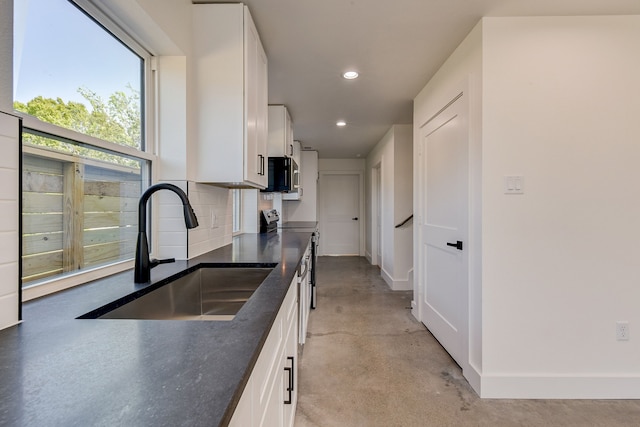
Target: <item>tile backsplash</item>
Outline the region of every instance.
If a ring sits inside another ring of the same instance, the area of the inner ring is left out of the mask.
[[[232,228],[233,216],[232,212],[233,202],[232,192],[228,189],[200,183],[189,182],[189,198],[199,221],[199,227],[189,230],[188,257],[191,258],[231,243],[232,239]]]
[[[232,192],[228,189],[210,185],[186,181],[168,181],[186,191],[191,204],[198,219],[199,226],[190,230],[185,229],[181,202],[176,196],[166,191],[160,192],[158,214],[159,223],[158,244],[158,251],[157,258],[164,258],[189,259],[230,243],[232,238]]]
[[[0,112],[0,149],[3,154],[0,158],[0,178],[4,184],[0,192],[0,275],[1,279],[0,284],[0,329],[16,324],[19,320],[19,263],[19,255],[18,250],[19,246],[18,223],[19,201],[18,167],[19,163],[19,121],[16,117]]]

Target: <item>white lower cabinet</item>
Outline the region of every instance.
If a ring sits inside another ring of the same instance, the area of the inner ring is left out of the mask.
[[[293,426],[297,401],[297,345],[298,315],[297,292],[297,278],[294,278],[256,363],[229,425],[234,426],[272,426],[276,427]]]
[[[284,426],[292,427],[294,423],[296,409],[297,405],[298,389],[298,316],[299,305],[297,299],[297,295],[296,278],[290,286],[289,294],[293,293],[293,299],[294,303],[289,306],[286,311],[285,326],[284,358],[283,356],[284,366],[282,370],[283,374],[282,389],[284,397],[283,401],[284,403]]]
[[[245,390],[235,410],[229,425],[231,427],[244,427],[253,425],[253,418],[252,395],[251,391],[252,389],[252,378],[250,378],[245,388]]]

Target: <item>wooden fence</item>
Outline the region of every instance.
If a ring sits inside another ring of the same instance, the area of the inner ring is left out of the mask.
[[[137,205],[142,188],[140,169],[89,161],[75,162],[62,159],[54,159],[32,154],[23,154],[22,177],[22,251],[23,285],[38,279],[99,265],[133,258],[137,228]]]

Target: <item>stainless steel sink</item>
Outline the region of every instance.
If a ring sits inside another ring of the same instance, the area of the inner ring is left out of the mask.
[[[99,317],[101,319],[140,319],[163,320],[231,320],[274,268],[252,267],[244,268],[236,267],[232,268],[220,267],[212,268],[202,267],[191,273],[146,294]]]

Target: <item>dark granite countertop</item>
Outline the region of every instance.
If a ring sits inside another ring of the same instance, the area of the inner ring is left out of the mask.
[[[310,233],[247,234],[235,237],[232,244],[190,260],[160,265],[152,270],[152,282],[147,285],[133,285],[133,271],[128,271],[23,304],[23,323],[0,332],[0,425],[23,426],[59,425],[70,426],[162,426],[216,426],[228,423],[310,239]],[[207,263],[278,264],[232,321],[102,320],[81,320],[77,317],[123,296],[158,283]]]
[[[317,228],[318,222],[316,221],[289,221],[281,223],[278,228],[285,229],[308,229],[312,231]]]

